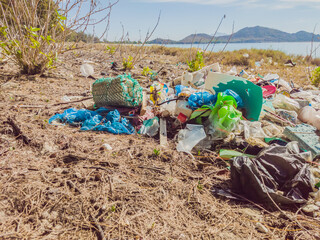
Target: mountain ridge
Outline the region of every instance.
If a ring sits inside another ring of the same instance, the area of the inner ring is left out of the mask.
[[[320,35],[313,35],[313,34],[302,30],[295,33],[289,33],[282,31],[276,29],[258,26],[253,27],[246,27],[234,33],[231,38],[230,42],[235,43],[243,43],[266,42],[305,42],[312,41],[313,36],[313,41],[318,42],[320,41]],[[194,44],[203,43],[209,43],[213,36],[205,33],[200,33],[198,34],[191,34],[182,39],[178,41],[167,39],[157,38],[153,40],[147,43],[154,44],[187,44],[196,43]],[[219,36],[214,38],[213,42],[222,43],[228,42],[230,35],[226,35],[224,36]]]

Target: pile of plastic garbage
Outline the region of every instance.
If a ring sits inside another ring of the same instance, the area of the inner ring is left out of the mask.
[[[148,88],[143,89],[143,100],[139,98],[142,106],[138,108],[130,108],[127,112],[124,106],[131,106],[125,102],[123,106],[110,106],[107,102],[103,104],[99,101],[99,107],[106,105],[96,111],[68,109],[62,114],[55,115],[50,119],[50,123],[60,122],[81,126],[81,130],[87,130],[106,131],[117,134],[132,134],[136,133],[153,137],[159,134],[161,118],[166,124],[166,131],[175,137],[178,151],[192,154],[192,150],[205,149],[220,150],[220,158],[230,161],[232,191],[244,195],[253,200],[266,203],[291,204],[305,204],[305,212],[319,213],[320,201],[320,172],[317,160],[320,153],[320,145],[318,131],[320,126],[320,91],[298,89],[275,74],[252,76],[243,70],[238,75],[235,68],[226,73],[221,73],[219,64],[215,63],[193,73],[187,73],[167,84],[155,80]],[[106,90],[97,89],[102,96],[111,87],[113,79],[108,79]],[[142,94],[142,88],[135,83],[135,92],[130,95],[134,96]],[[126,81],[122,81],[118,88],[126,89]],[[138,98],[132,97],[130,101],[134,101]],[[119,76],[114,79],[125,79]],[[129,75],[125,77],[132,79]]]

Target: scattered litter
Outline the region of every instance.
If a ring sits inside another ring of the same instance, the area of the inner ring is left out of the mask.
[[[297,112],[299,111],[300,107],[299,103],[295,101],[295,100],[285,96],[281,94],[280,94],[276,96],[272,102],[273,106],[276,108],[288,110],[291,110]]]
[[[105,131],[116,134],[139,134],[157,138],[163,148],[169,148],[169,138],[177,141],[176,151],[192,154],[192,150],[218,150],[220,159],[226,160],[226,164],[231,164],[231,177],[232,191],[215,188],[211,191],[216,195],[239,201],[245,199],[270,205],[277,204],[307,204],[301,209],[306,213],[312,213],[320,209],[320,170],[310,166],[310,162],[320,154],[319,134],[316,130],[320,130],[320,95],[320,91],[314,88],[307,90],[299,89],[292,83],[280,78],[279,74],[269,73],[263,76],[254,72],[266,64],[262,58],[253,69],[242,69],[239,73],[234,65],[228,72],[222,73],[219,63],[214,63],[195,72],[186,72],[171,82],[161,81],[163,75],[153,72],[150,78],[153,82],[143,89],[137,80],[126,74],[96,80],[92,86],[92,91],[95,111],[84,109],[69,109],[50,118],[49,123],[59,125],[66,123],[84,130]],[[80,68],[82,75],[88,78],[94,74],[93,66],[85,62]],[[261,233],[268,233],[269,229],[259,222],[255,226]],[[74,96],[63,96],[61,101],[70,102]],[[111,151],[112,147],[108,144],[103,144],[104,149]],[[268,58],[266,63],[276,65],[272,58]],[[244,53],[243,58],[249,58],[249,54]],[[287,66],[296,64],[288,61]],[[314,198],[313,202],[309,202],[308,198]],[[113,70],[118,71],[113,63]],[[225,170],[229,173],[229,166]]]
[[[262,93],[262,89],[258,86],[251,82],[245,79],[238,77],[233,77],[229,75],[210,72],[206,80],[205,87],[206,90],[210,91],[214,90],[214,93],[223,92],[229,89],[234,91],[239,95],[243,102],[243,107],[245,110],[244,117],[249,120],[253,120],[258,121],[261,113],[263,101]]]

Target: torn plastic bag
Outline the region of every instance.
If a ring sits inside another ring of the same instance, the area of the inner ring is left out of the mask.
[[[66,110],[61,114],[57,114],[49,119],[49,124],[56,124],[56,122],[67,123],[74,126],[81,126],[80,130],[85,131],[89,130],[98,131],[105,131],[116,134],[132,134],[136,132],[133,127],[126,118],[121,118],[120,114],[118,110],[110,111],[105,118],[104,116],[109,110],[105,108],[100,108],[95,111],[85,110],[87,109],[81,109],[79,110],[72,108]]]
[[[297,142],[292,142],[285,146],[281,146],[274,144],[271,145],[260,153],[257,158],[239,157],[234,158],[231,162],[231,174],[232,190],[236,193],[245,195],[248,198],[254,201],[273,205],[272,200],[278,204],[302,204],[306,202],[309,194],[312,190],[312,181],[309,166],[305,161],[310,159],[310,152],[304,153],[298,153]]]

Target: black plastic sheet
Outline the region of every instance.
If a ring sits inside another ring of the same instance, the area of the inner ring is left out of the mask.
[[[271,199],[278,204],[301,204],[307,202],[308,194],[312,191],[311,176],[309,166],[305,161],[310,157],[310,153],[300,153],[292,147],[294,145],[281,146],[273,144],[261,152],[256,158],[252,159],[245,157],[237,157],[232,159],[231,164],[231,173],[232,191],[236,193],[244,195],[253,201],[267,203],[272,203]]]

